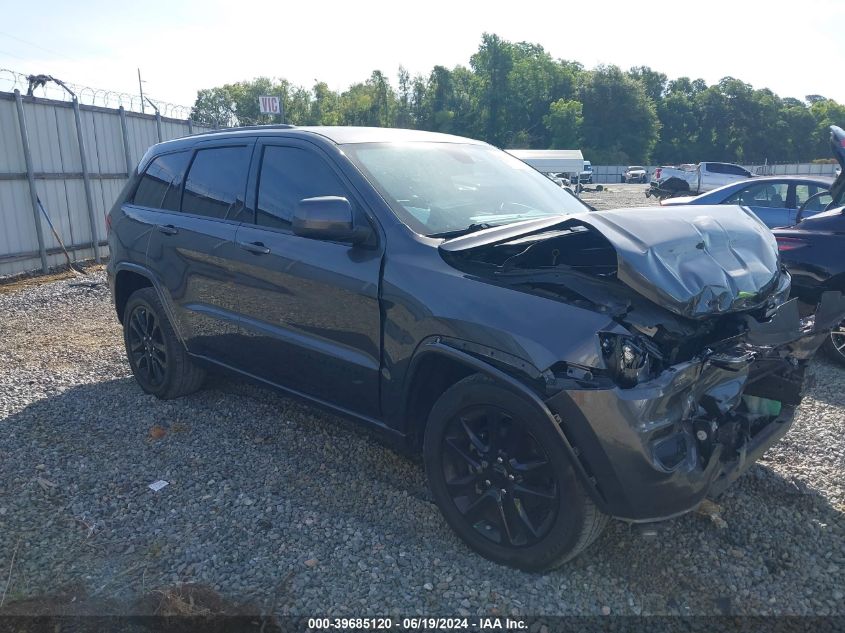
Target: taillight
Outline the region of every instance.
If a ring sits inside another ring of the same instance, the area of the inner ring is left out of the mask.
[[[656,168],[654,172],[653,177],[655,180],[659,180],[661,175],[662,169],[660,168]]]
[[[789,251],[808,246],[806,241],[799,238],[790,237],[776,236],[779,251]]]
[[[109,235],[111,231],[111,226],[112,226],[110,213],[107,212],[105,215],[105,221],[106,231],[107,235]]]

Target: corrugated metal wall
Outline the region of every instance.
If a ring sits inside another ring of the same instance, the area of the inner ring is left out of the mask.
[[[100,241],[99,256],[105,256],[105,215],[143,154],[154,143],[210,129],[181,120],[163,118],[158,122],[155,116],[85,105],[78,106],[91,198],[91,213],[88,204],[73,103],[24,96],[18,97],[13,93],[0,92],[0,277],[42,268],[41,247],[39,243],[35,212],[30,191],[18,106],[23,114],[31,160],[32,175],[36,194],[75,261],[94,258],[93,235]],[[47,267],[64,264],[64,256],[46,221],[39,216]],[[95,226],[92,232],[91,216]]]

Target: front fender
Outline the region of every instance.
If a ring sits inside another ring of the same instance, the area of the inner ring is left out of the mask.
[[[431,355],[438,355],[464,365],[476,372],[488,376],[500,385],[527,400],[537,411],[557,432],[579,479],[590,497],[600,510],[607,512],[607,502],[598,489],[595,480],[587,471],[584,464],[574,450],[563,430],[561,417],[553,413],[538,393],[516,377],[467,351],[457,348],[464,342],[436,336],[423,341],[418,347],[411,362],[406,389],[410,389],[413,382],[412,378],[421,361]],[[519,367],[512,365],[513,359],[504,359],[506,366],[523,371],[528,375],[533,372],[539,376],[539,371],[528,363]],[[491,350],[491,359],[496,357],[496,350]],[[410,401],[409,395],[406,391],[405,403]]]

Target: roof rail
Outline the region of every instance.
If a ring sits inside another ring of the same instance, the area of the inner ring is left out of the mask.
[[[223,133],[228,132],[248,130],[261,130],[284,129],[290,129],[295,127],[294,125],[286,124],[267,124],[265,125],[259,125],[239,126],[227,128],[220,128],[196,133],[193,135],[199,135]]]

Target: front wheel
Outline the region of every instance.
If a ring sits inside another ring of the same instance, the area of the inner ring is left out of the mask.
[[[608,518],[597,509],[578,480],[559,431],[533,404],[481,375],[474,375],[460,381],[446,391],[435,404],[429,418],[424,441],[424,458],[427,475],[434,498],[452,529],[473,549],[493,561],[527,570],[538,571],[556,567],[573,558],[598,537]]]
[[[171,399],[196,391],[201,386],[205,376],[204,370],[193,362],[184,346],[177,336],[154,289],[148,287],[135,291],[127,302],[123,317],[124,339],[128,359],[135,378],[144,391],[163,399]]]

